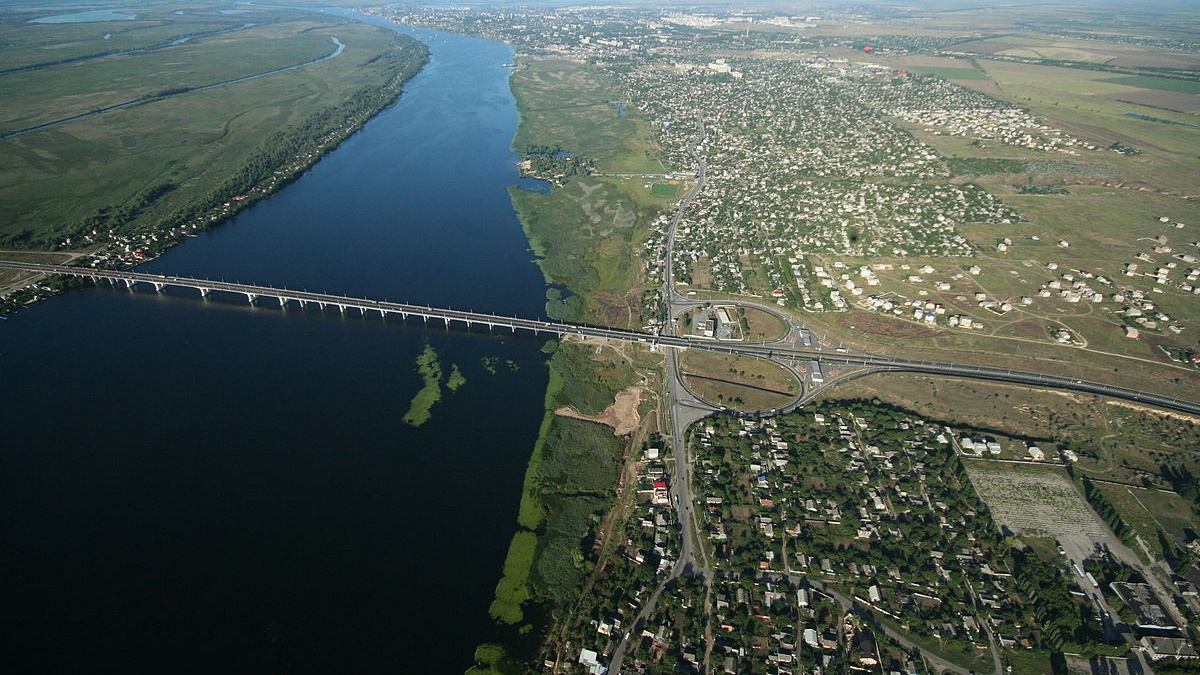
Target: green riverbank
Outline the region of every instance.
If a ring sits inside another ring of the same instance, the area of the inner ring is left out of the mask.
[[[513,202],[551,291],[547,295],[547,313],[555,318],[634,327],[645,326],[646,294],[656,292],[642,280],[636,257],[652,221],[674,201],[654,196],[643,178],[618,178],[613,175],[666,171],[655,157],[647,126],[634,109],[622,116],[610,103],[622,97],[604,72],[570,60],[522,58],[510,82],[522,117],[513,148],[556,147],[594,163],[594,173],[572,175],[556,182],[549,194],[510,190]],[[519,528],[511,543],[489,614],[528,650],[532,639],[540,643],[560,623],[569,621],[599,559],[600,528],[615,502],[618,478],[629,437],[615,437],[612,427],[554,414],[568,405],[583,415],[596,415],[612,404],[618,392],[637,383],[636,359],[610,347],[569,341],[547,343],[546,350],[551,353],[543,422],[526,471],[518,518]],[[505,646],[481,645],[472,674],[523,672],[522,659],[541,657],[524,653],[521,660],[510,656]]]
[[[62,116],[90,111],[62,107],[83,97],[97,102],[95,107],[147,96],[168,86],[138,72],[157,73],[183,51],[196,71],[185,92],[5,140],[10,159],[0,175],[0,248],[27,251],[79,250],[103,266],[126,266],[149,260],[185,237],[217,225],[291,182],[397,98],[404,84],[423,67],[429,53],[421,42],[385,29],[308,12],[271,9],[246,28],[224,33],[220,40],[201,37],[178,47],[143,48],[187,30],[209,30],[243,23],[243,19],[223,16],[215,8],[190,10],[182,19],[167,6],[146,12],[139,32],[114,37],[141,51],[123,58],[116,66],[111,59],[88,60],[89,49],[112,49],[83,23],[38,28],[38,40],[71,44],[71,57],[85,60],[70,67],[50,67],[5,76],[10,90],[1,126],[10,129],[46,121],[36,115],[51,111]],[[339,57],[300,68],[209,90],[200,89],[209,83],[309,60],[328,53],[333,36],[347,45]],[[0,299],[0,315],[14,310],[36,297],[63,290],[65,282],[50,279],[42,287],[15,291]],[[27,25],[0,26],[0,57],[30,51]],[[29,274],[0,274],[0,288],[28,284]],[[242,49],[258,55],[238,62]],[[119,85],[101,86],[115,76]]]

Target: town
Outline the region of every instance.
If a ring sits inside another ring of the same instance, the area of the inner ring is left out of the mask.
[[[866,9],[785,15],[767,10],[738,9],[685,12],[645,8],[577,7],[537,10],[393,7],[382,12],[396,21],[506,41],[517,51],[517,64],[582,62],[613,84],[612,115],[638,115],[658,147],[662,173],[622,173],[596,160],[586,181],[625,182],[631,191],[681,195],[698,185],[678,214],[665,210],[648,226],[638,251],[647,288],[665,284],[705,308],[684,317],[686,335],[702,340],[750,340],[746,322],[731,317],[740,302],[763,304],[857,345],[991,352],[1027,349],[1043,358],[1123,373],[1130,362],[1157,363],[1170,382],[1195,387],[1195,322],[1200,316],[1200,240],[1190,228],[1198,214],[1177,186],[1155,185],[1132,168],[1144,155],[1131,141],[1042,115],[1000,86],[1001,68],[1040,67],[1049,61],[995,50],[984,30],[903,32]],[[914,413],[915,402],[887,403],[847,395],[780,416],[723,413],[694,423],[687,436],[691,489],[676,490],[672,444],[654,434],[640,447],[637,496],[616,543],[583,553],[597,565],[576,607],[558,617],[541,655],[544,673],[899,673],[1186,672],[1195,657],[1197,539],[1194,534],[1164,535],[1125,503],[1139,491],[1167,491],[1194,524],[1194,508],[1171,471],[1074,436],[1074,421],[1015,403],[1027,422],[973,426],[948,409],[936,415]],[[667,325],[659,295],[645,292],[641,327],[657,332]],[[698,520],[695,562],[679,573],[690,514]],[[846,374],[814,363],[807,382],[817,388]],[[1197,448],[1193,437],[1173,461],[1191,465]],[[1099,469],[1121,456],[1119,477]],[[546,177],[566,186],[567,174]],[[1189,419],[1178,433],[1195,434]]]

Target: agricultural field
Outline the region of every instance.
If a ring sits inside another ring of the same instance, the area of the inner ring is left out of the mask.
[[[1008,465],[987,461],[967,461],[966,466],[972,482],[981,499],[987,503],[998,525],[1020,536],[1047,537],[1060,540],[1076,534],[1092,539],[1104,539],[1106,530],[1069,478],[1060,469],[1046,469],[1030,465]]]
[[[1129,68],[1193,69],[1200,68],[1200,57],[1174,50],[1127,44],[1033,34],[1035,35],[1008,35],[961,43],[954,46],[954,51],[983,56],[1093,64]]]

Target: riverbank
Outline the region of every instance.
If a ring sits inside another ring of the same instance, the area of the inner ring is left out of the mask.
[[[512,645],[482,645],[473,675],[506,672],[517,661],[537,662],[555,657],[563,627],[577,622],[580,600],[603,558],[614,523],[614,510],[628,486],[625,466],[654,429],[658,418],[650,391],[636,387],[647,383],[662,360],[638,347],[564,341],[548,344],[550,376],[542,425],[525,474],[518,524],[491,609],[491,617],[520,636]],[[604,74],[583,64],[562,60],[521,57],[510,81],[522,117],[513,148],[555,147],[574,156],[585,156],[595,163],[595,173],[561,176],[547,193],[510,188],[510,196],[548,285],[546,315],[569,320],[639,327],[646,325],[646,295],[655,293],[632,262],[650,224],[670,203],[652,196],[644,181],[615,175],[664,171],[653,155],[644,124],[635,111],[615,109],[609,102],[621,97]],[[537,653],[528,653],[531,633],[539,638]],[[610,419],[620,428],[600,423]]]
[[[526,461],[536,438],[546,382],[541,341],[524,335],[361,318],[349,312],[221,297],[101,285],[43,302],[2,324],[3,388],[20,392],[3,409],[5,541],[22,552],[0,562],[5,577],[29,581],[0,591],[9,613],[21,617],[0,654],[16,670],[69,671],[81,657],[130,673],[241,670],[463,673],[476,646],[495,631],[486,613],[514,526]],[[510,144],[518,120],[507,82],[511,51],[501,44],[399,27],[429,46],[432,58],[395,103],[288,186],[220,227],[173,247],[139,271],[266,283],[439,306],[461,305],[505,315],[538,316],[545,288],[506,193],[515,176]],[[415,428],[400,419],[423,382],[413,366],[428,341],[451,374],[457,363],[468,383],[441,399],[428,422]],[[63,398],[63,382],[84,384],[94,395]]]
[[[63,127],[2,141],[17,160],[0,175],[5,183],[20,187],[0,190],[5,225],[0,230],[0,248],[30,251],[87,252],[83,265],[123,267],[144,263],[188,237],[213,228],[295,180],[399,97],[404,84],[426,64],[429,49],[413,38],[363,24],[340,24],[337,29],[345,42],[332,35],[329,19],[289,13],[293,26],[263,28],[270,34],[313,31],[307,42],[324,34],[323,51],[335,39],[339,59],[321,58],[301,69],[285,68],[218,90],[194,89],[108,114],[103,122],[84,120]],[[70,283],[52,279],[6,293],[0,300],[0,314],[8,314],[31,301],[70,287]],[[99,148],[116,143],[106,154],[101,173],[89,159]],[[27,277],[0,279],[0,285],[12,287],[36,281]],[[279,58],[306,53],[285,42]],[[157,50],[142,60],[167,58],[173,48]],[[248,41],[261,38],[248,29],[236,33]],[[38,70],[49,77],[63,68]],[[6,80],[27,76],[20,72],[7,75]]]

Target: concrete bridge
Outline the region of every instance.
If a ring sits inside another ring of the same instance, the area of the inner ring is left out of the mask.
[[[115,270],[7,261],[0,261],[0,268],[104,280],[129,287],[144,283],[160,291],[168,287],[192,289],[204,296],[217,292],[244,296],[250,302],[270,299],[282,307],[292,303],[304,306],[315,304],[324,310],[353,311],[365,316],[378,313],[380,317],[397,316],[406,321],[410,317],[443,322],[447,328],[456,322],[467,328],[484,327],[490,330],[528,331],[535,334],[572,335],[646,343],[656,347],[684,348],[761,357],[781,361],[808,361],[862,367],[875,371],[902,371],[994,381],[1103,395],[1200,416],[1200,403],[1129,388],[1032,371],[979,365],[910,359],[856,352],[770,343],[731,343],[652,334],[637,331],[475,312],[222,281]]]

